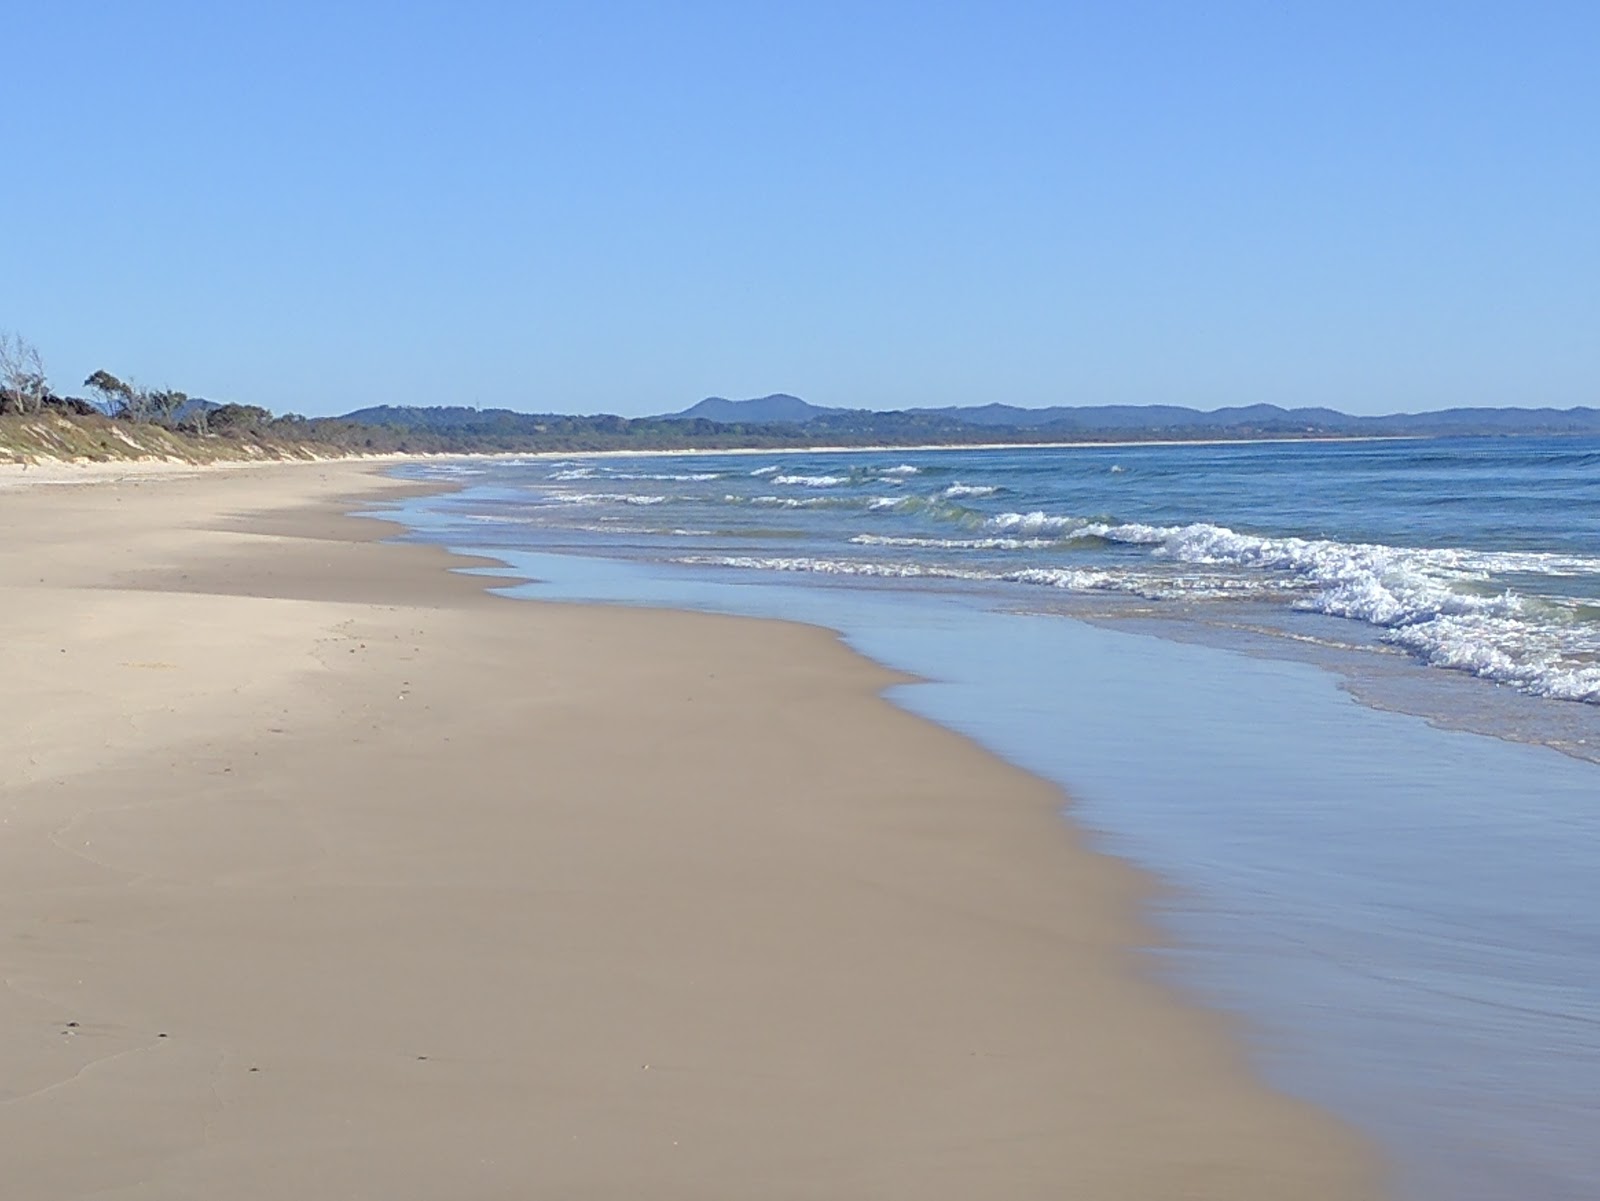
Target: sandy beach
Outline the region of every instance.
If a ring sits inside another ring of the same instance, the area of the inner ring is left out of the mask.
[[[405,491],[373,464],[312,463],[31,484],[14,472],[0,489],[0,681],[0,939],[6,949],[0,1010],[0,1155],[8,1195],[20,1198],[893,1198],[1328,1199],[1378,1196],[1379,1169],[1364,1145],[1329,1116],[1266,1088],[1250,1070],[1235,1029],[1151,980],[1139,907],[1151,882],[1076,838],[1057,790],[880,698],[894,677],[814,627],[691,614],[498,599],[442,550],[380,543],[393,527],[344,514]]]

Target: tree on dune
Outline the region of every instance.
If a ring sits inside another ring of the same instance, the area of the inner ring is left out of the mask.
[[[132,406],[134,394],[133,386],[104,370],[97,370],[84,380],[84,386],[95,392],[100,398],[102,406],[106,414],[113,417],[125,414]]]
[[[148,419],[164,425],[172,425],[178,414],[189,401],[188,395],[181,391],[169,389],[149,389],[143,391],[144,408]]]
[[[258,430],[272,421],[272,414],[265,408],[253,405],[231,403],[222,405],[209,413],[209,427],[218,432],[242,432]]]
[[[49,389],[40,354],[35,346],[16,333],[0,333],[0,413],[10,412],[28,414],[41,412],[49,395]]]

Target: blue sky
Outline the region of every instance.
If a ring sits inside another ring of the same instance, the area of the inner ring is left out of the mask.
[[[1360,413],[1486,404],[1600,404],[1600,5],[1177,3],[139,4],[34,2],[9,10],[0,241],[0,326],[35,341],[62,392],[101,367],[150,385],[315,414],[391,401],[633,414],[679,409],[704,396],[789,391],[821,404],[883,408],[974,403],[1326,404]]]

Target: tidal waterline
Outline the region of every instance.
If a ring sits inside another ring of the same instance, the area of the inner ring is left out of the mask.
[[[1011,612],[991,594],[915,581],[764,574],[717,566],[605,560],[600,537],[587,556],[538,552],[539,527],[497,524],[492,545],[463,542],[460,515],[472,492],[407,506],[417,536],[502,559],[537,582],[512,591],[528,597],[688,607],[807,621],[837,629],[862,653],[928,681],[894,690],[895,702],[967,734],[1011,760],[1062,785],[1076,801],[1071,816],[1097,834],[1104,848],[1148,867],[1168,883],[1157,914],[1175,941],[1154,954],[1165,972],[1212,1003],[1241,1014],[1264,1071],[1280,1086],[1326,1105],[1372,1132],[1399,1165],[1401,1195],[1414,1198],[1585,1197],[1600,1194],[1600,1153],[1590,1145],[1600,1122],[1600,920],[1595,904],[1600,867],[1600,767],[1540,747],[1436,728],[1418,719],[1359,705],[1317,666],[1090,625],[1058,614]]]

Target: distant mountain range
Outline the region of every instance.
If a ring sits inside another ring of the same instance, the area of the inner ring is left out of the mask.
[[[1031,409],[997,403],[968,407],[914,408],[892,413],[822,407],[782,393],[749,400],[708,398],[681,412],[667,415],[660,420],[709,420],[724,424],[783,424],[822,427],[909,418],[935,424],[985,428],[998,435],[1009,430],[1077,435],[1180,436],[1316,436],[1574,433],[1600,433],[1600,408],[1456,408],[1423,413],[1358,416],[1327,408],[1288,409],[1266,403],[1206,411],[1178,406],[1148,405],[1059,406]]]
[[[1369,417],[1350,415],[1326,408],[1285,409],[1272,404],[1204,411],[1174,406],[1094,406],[1030,409],[1002,404],[967,407],[921,408],[885,412],[815,406],[793,395],[777,394],[749,400],[709,398],[681,412],[646,418],[525,412],[457,406],[375,406],[334,418],[315,418],[305,422],[305,433],[357,447],[470,451],[717,449],[761,447],[963,445],[967,444],[1395,436],[1600,434],[1600,410],[1593,408],[1553,409],[1471,408]]]

